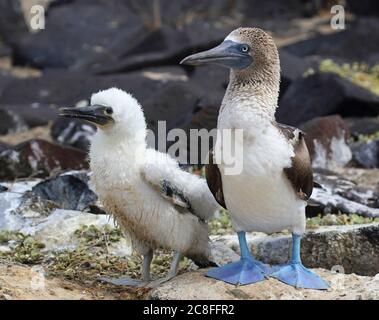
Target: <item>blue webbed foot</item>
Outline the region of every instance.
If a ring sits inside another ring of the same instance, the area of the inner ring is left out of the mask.
[[[305,267],[300,263],[293,263],[293,262],[286,265],[280,267],[280,269],[272,274],[271,273],[271,277],[275,278],[289,285],[291,285],[297,288],[316,289],[321,290],[325,290],[329,288],[329,286],[323,279],[313,272]]]
[[[254,283],[265,280],[269,275],[270,267],[262,263],[251,258],[244,258],[237,262],[230,263],[221,267],[210,269],[206,274],[206,276],[232,284],[237,285],[245,285]]]

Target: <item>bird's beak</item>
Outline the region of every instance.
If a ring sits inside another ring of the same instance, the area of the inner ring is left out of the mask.
[[[229,68],[238,69],[243,69],[249,66],[252,62],[252,58],[250,54],[241,52],[240,48],[241,44],[228,40],[223,42],[215,48],[195,54],[189,56],[183,59],[180,64],[194,65],[213,64],[224,66]]]
[[[68,118],[82,119],[98,126],[105,126],[109,124],[114,122],[114,120],[111,116],[106,113],[107,107],[98,105],[92,105],[94,106],[81,107],[77,107],[61,108],[59,111],[59,115]]]

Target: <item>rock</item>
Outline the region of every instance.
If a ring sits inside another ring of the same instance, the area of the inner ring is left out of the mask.
[[[356,142],[351,144],[351,148],[353,153],[353,160],[357,166],[365,168],[379,168],[379,140],[375,140],[368,142],[362,141]]]
[[[59,209],[83,211],[91,205],[94,205],[97,200],[96,194],[89,188],[87,184],[75,176],[67,175],[61,175],[61,176],[41,182],[32,188],[31,192],[27,196],[53,202]]]
[[[379,280],[376,278],[358,276],[354,274],[346,275],[321,269],[313,270],[325,279],[332,287],[326,291],[322,291],[306,289],[297,289],[272,278],[255,284],[237,287],[214,279],[208,278],[204,276],[205,270],[190,272],[181,275],[153,290],[150,294],[150,299],[157,300],[366,300],[376,300],[379,296]]]
[[[277,113],[277,117],[278,121],[291,125],[298,125],[314,118],[334,114],[339,114],[343,117],[362,116],[375,116],[379,115],[379,97],[368,91],[334,74],[328,73],[320,73],[295,80],[285,93],[281,100]]]
[[[4,0],[0,2],[0,34],[1,38],[7,42],[12,44],[17,43],[20,37],[28,32],[27,26],[25,22],[20,1],[10,0]]]
[[[378,192],[374,190],[356,185],[355,183],[333,173],[322,173],[319,171],[314,173],[314,180],[321,185],[321,188],[317,187],[313,189],[311,200],[312,206],[307,208],[307,214],[312,215],[311,211],[317,214],[322,213],[336,213],[340,212],[350,214],[358,214],[367,217],[379,217],[379,204],[377,200],[379,196]]]
[[[379,169],[363,169],[357,168],[348,167],[344,168],[336,168],[336,173],[341,176],[348,180],[354,181],[358,186],[373,190],[375,192],[379,193]]]
[[[27,127],[24,121],[16,114],[7,110],[0,109],[0,135],[7,135],[5,134],[15,133],[23,131],[27,129]]]
[[[348,144],[350,136],[348,127],[340,116],[336,115],[332,116],[315,118],[302,125],[301,129],[306,133],[305,137],[307,145],[311,155],[312,161],[313,167],[333,169],[334,167],[343,166],[351,160],[352,154]]]
[[[74,170],[80,170],[88,167],[85,153],[79,150],[72,148],[64,147],[42,140],[30,140],[16,146],[11,149],[6,150],[0,153],[0,179],[5,180],[13,180],[18,178],[33,177],[45,177],[61,171]]]
[[[58,118],[54,123],[51,129],[51,135],[53,140],[61,144],[68,145],[77,148],[86,152],[89,150],[90,141],[96,130],[94,126],[74,119]]]
[[[0,185],[0,193],[3,192],[9,191],[8,190],[8,188],[2,185]]]
[[[358,138],[360,134],[361,135],[372,135],[378,132],[379,132],[379,118],[377,117],[365,117],[363,118],[348,118],[344,119],[346,124],[348,125],[350,133],[354,138]]]
[[[164,26],[142,37],[138,37],[138,42],[134,42],[134,47],[129,50],[125,50],[125,44],[122,42],[118,44],[122,50],[122,54],[105,55],[102,59],[96,59],[90,63],[87,61],[81,64],[75,65],[74,69],[89,70],[93,73],[98,74],[108,74],[119,73],[148,67],[173,64],[176,65],[185,57],[190,54],[210,48],[220,43],[231,30],[226,30],[204,22],[194,22],[181,28],[172,28]],[[118,52],[121,49],[115,48],[114,51]]]
[[[318,69],[319,62],[317,59],[303,58],[294,55],[284,50],[279,49],[279,52],[281,68],[281,72],[280,93],[279,102],[282,97],[293,81],[297,79],[302,78],[307,71],[311,69]]]
[[[54,250],[74,247],[79,243],[79,239],[74,236],[75,231],[84,225],[90,226],[92,225],[98,228],[108,225],[112,228],[116,228],[113,222],[107,215],[96,215],[79,211],[63,210],[57,209],[51,215],[40,221],[36,226],[24,227],[23,232],[28,231],[36,240],[45,244],[47,250]],[[124,256],[132,255],[131,242],[125,237],[120,243],[110,244],[110,252],[117,252],[117,255]]]
[[[361,18],[354,22],[346,24],[346,30],[340,32],[323,35],[318,35],[312,38],[292,44],[283,48],[286,51],[300,57],[312,56],[316,56],[322,59],[328,58],[350,62],[363,62],[375,64],[377,61],[377,55],[379,52],[379,22],[377,19]],[[370,33],[366,31],[370,29]]]
[[[353,0],[347,0],[346,2],[347,8],[349,11],[356,15],[361,16],[378,16],[379,14],[379,6],[377,2],[368,0],[363,0],[358,2]]]
[[[5,111],[9,114],[16,120],[13,121],[19,122],[18,127],[22,128],[23,131],[26,128],[32,128],[40,126],[44,126],[53,121],[58,117],[58,111],[54,106],[43,104],[38,103],[16,104],[1,104],[0,108]],[[15,131],[21,131],[20,129]]]
[[[19,64],[25,64],[40,68],[67,68],[85,59],[93,59],[104,54],[111,57],[115,54],[115,45],[124,44],[124,51],[137,40],[143,29],[141,18],[131,12],[126,5],[117,1],[110,1],[98,0],[94,1],[82,0],[51,6],[46,17],[46,28],[34,34],[26,34],[13,46],[14,56],[14,61]]]
[[[5,143],[0,141],[0,153],[5,150],[10,148],[10,145],[9,145]]]
[[[321,227],[313,231],[307,231],[303,238],[301,251],[304,265],[313,268],[318,268],[331,269],[336,266],[342,266],[345,273],[354,273],[366,276],[375,276],[379,271],[379,256],[377,253],[379,249],[378,235],[379,229],[379,223],[374,223],[363,225],[350,225]],[[253,234],[247,234],[247,240],[250,250],[257,259],[273,265],[282,264],[288,262],[290,255],[291,239],[291,235],[274,235],[270,236],[263,234]],[[238,253],[239,251],[238,238],[234,235],[226,235],[212,237],[212,252],[215,256],[220,249],[227,252],[227,248]],[[234,254],[226,253],[223,262],[216,260],[216,262],[222,263],[234,261],[228,259],[234,257]]]

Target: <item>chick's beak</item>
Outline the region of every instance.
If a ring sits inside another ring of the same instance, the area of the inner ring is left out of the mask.
[[[107,107],[98,105],[92,105],[94,106],[81,107],[77,107],[61,108],[59,111],[59,115],[68,118],[72,118],[84,120],[89,122],[98,126],[107,126],[105,125],[115,122],[111,115],[107,114]]]
[[[242,69],[248,67],[252,62],[252,58],[249,54],[243,53],[239,50],[241,44],[235,42],[230,40],[226,40],[216,47],[209,50],[198,53],[188,56],[181,61],[180,64],[194,65],[213,64],[224,66],[229,68]]]

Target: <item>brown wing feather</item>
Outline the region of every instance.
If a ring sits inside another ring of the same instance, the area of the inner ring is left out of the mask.
[[[221,174],[218,167],[214,162],[213,157],[213,150],[212,148],[209,152],[208,157],[209,162],[205,167],[205,171],[206,179],[208,186],[214,197],[219,204],[226,209],[223,192]]]
[[[304,133],[299,130],[295,128],[284,125],[278,124],[278,127],[281,131],[294,147],[294,151],[295,155],[292,159],[292,166],[284,169],[284,172],[290,181],[295,191],[298,195],[300,199],[304,200],[308,200],[312,194],[313,186],[313,172],[309,152],[304,139]]]

